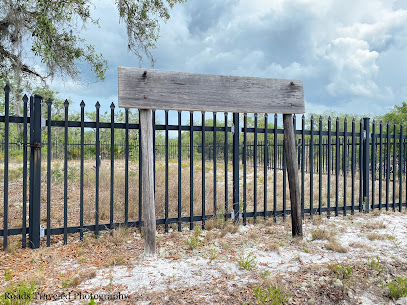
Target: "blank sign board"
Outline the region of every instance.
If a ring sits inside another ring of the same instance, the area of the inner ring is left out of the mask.
[[[221,112],[258,113],[273,113],[296,114],[305,113],[303,86],[301,81],[297,80],[212,75],[178,72],[138,68],[118,67],[119,107],[128,108],[195,111]]]

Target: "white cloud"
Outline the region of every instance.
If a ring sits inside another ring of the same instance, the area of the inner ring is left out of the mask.
[[[311,109],[327,107],[343,112],[369,112],[376,114],[387,111],[387,107],[405,100],[407,84],[405,80],[407,69],[404,59],[407,49],[407,8],[404,1],[397,0],[324,0],[223,0],[189,0],[184,4],[176,6],[168,23],[161,25],[161,37],[154,53],[157,60],[156,68],[190,72],[295,79],[302,79],[307,103]],[[126,33],[122,25],[118,25],[118,16],[111,1],[104,1],[102,6],[96,3],[101,22],[101,30],[90,29],[85,36],[108,58],[110,65],[106,83],[93,85],[85,90],[87,94],[111,96],[117,92],[117,65],[138,66],[136,57],[128,53],[126,47]]]

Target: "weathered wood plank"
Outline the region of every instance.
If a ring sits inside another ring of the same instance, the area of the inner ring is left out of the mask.
[[[298,168],[296,152],[294,127],[293,124],[293,116],[290,114],[283,114],[284,135],[285,147],[287,167],[290,195],[291,206],[292,228],[292,236],[303,236],[302,227],[302,215],[301,210],[300,189],[298,173]]]
[[[155,256],[156,252],[156,220],[155,209],[154,186],[153,147],[152,115],[152,110],[141,109],[139,113],[140,118],[142,159],[142,198],[144,221],[144,256]]]
[[[119,106],[126,108],[195,111],[254,113],[305,113],[303,87],[301,81],[297,80],[270,79],[266,78],[242,77],[198,74],[157,70],[149,70],[137,68],[118,67]]]

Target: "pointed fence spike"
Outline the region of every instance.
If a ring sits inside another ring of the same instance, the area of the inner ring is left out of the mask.
[[[10,87],[9,84],[6,84],[4,88],[5,93],[6,92],[9,92],[10,91]]]
[[[80,107],[83,108],[85,107],[85,102],[82,100],[80,104]]]
[[[115,109],[115,106],[113,102],[112,102],[110,106],[111,109]]]
[[[95,106],[98,110],[100,108],[100,104],[98,100],[95,105]]]
[[[49,98],[46,102],[47,105],[50,106],[52,105],[52,100]]]
[[[66,99],[64,103],[64,106],[67,107],[69,106],[69,101]]]

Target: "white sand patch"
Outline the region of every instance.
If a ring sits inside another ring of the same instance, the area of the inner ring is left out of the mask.
[[[81,284],[77,287],[82,290],[103,291],[108,284],[121,285],[128,288],[121,293],[164,291],[168,289],[185,289],[189,287],[213,284],[227,276],[228,284],[224,289],[232,290],[251,282],[258,280],[258,276],[262,271],[267,269],[273,274],[288,276],[290,272],[298,272],[302,267],[317,264],[324,266],[344,262],[358,262],[377,257],[383,262],[392,260],[396,257],[407,263],[407,214],[395,214],[374,216],[334,217],[330,219],[323,219],[320,225],[313,225],[311,220],[304,224],[304,238],[301,244],[292,241],[288,234],[278,251],[267,251],[267,238],[272,238],[272,233],[261,238],[261,242],[241,244],[240,250],[235,248],[233,253],[226,251],[220,256],[210,261],[204,253],[207,246],[203,247],[190,256],[177,259],[171,259],[160,257],[135,261],[128,266],[117,266],[99,270],[96,277]],[[348,249],[348,253],[340,253],[328,250],[324,247],[329,241],[312,240],[310,232],[318,227],[334,231],[337,242]],[[260,230],[258,226],[249,225],[239,229],[239,233],[226,235],[213,244],[218,245],[220,241],[228,243],[233,240],[238,240],[250,230]],[[240,254],[246,256],[251,253],[255,257],[256,265],[253,271],[243,270],[236,261]],[[365,293],[354,297],[355,302],[361,304],[375,304],[375,298]],[[382,240],[368,240],[367,235],[373,232],[393,237]],[[363,225],[369,222],[383,222],[387,228],[367,229]],[[173,242],[167,242],[164,247],[170,247],[167,251],[174,250]],[[363,247],[351,247],[352,243],[361,243]],[[216,251],[222,249],[216,247]],[[310,250],[304,251],[304,247]]]

